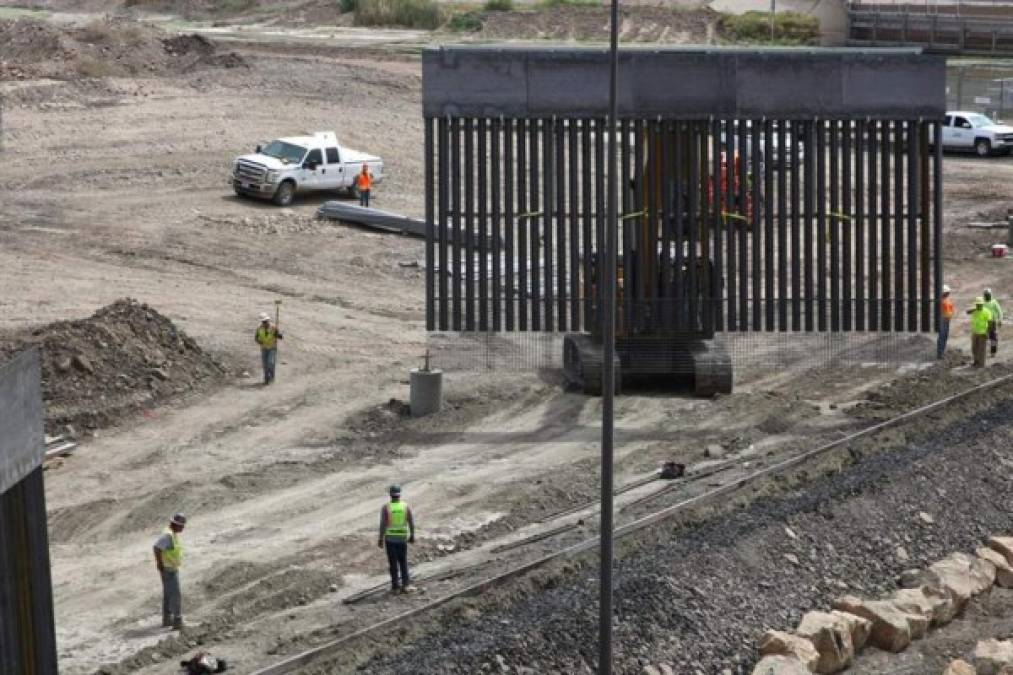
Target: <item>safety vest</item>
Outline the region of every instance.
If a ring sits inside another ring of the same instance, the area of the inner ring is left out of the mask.
[[[984,307],[990,312],[991,320],[998,322],[1002,322],[1003,314],[1001,308],[994,296],[993,299],[985,302]]]
[[[162,561],[165,569],[173,570],[177,570],[181,567],[183,559],[183,547],[181,538],[176,533],[171,530],[167,530],[167,534],[172,538],[172,549],[162,550]]]
[[[256,340],[259,345],[260,343],[261,348],[267,350],[276,348],[277,338],[277,334],[274,328],[265,329],[262,325],[257,329],[256,336]]]
[[[367,173],[359,173],[357,177],[357,186],[359,190],[370,190],[372,185],[372,178],[371,174]]]
[[[991,314],[988,309],[983,307],[980,309],[976,309],[971,315],[972,332],[977,335],[986,335],[988,332],[988,327],[991,320]]]
[[[954,304],[948,297],[941,300],[941,314],[944,319],[952,319],[954,315],[955,311]]]
[[[391,502],[387,505],[388,512],[387,525],[385,532],[385,538],[395,540],[404,540],[408,538],[408,533],[407,518],[408,508],[407,504],[401,501]]]

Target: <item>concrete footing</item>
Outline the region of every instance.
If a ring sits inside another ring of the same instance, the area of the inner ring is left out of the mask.
[[[440,411],[442,400],[442,371],[437,369],[432,370],[415,368],[410,371],[410,405],[412,417],[420,417]]]

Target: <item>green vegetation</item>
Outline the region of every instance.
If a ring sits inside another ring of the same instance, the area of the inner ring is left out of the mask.
[[[355,24],[362,26],[398,26],[402,27],[434,30],[442,24],[442,16],[439,5],[435,0],[355,0]]]
[[[513,0],[486,0],[484,7],[485,11],[510,11],[514,9]]]
[[[341,13],[345,13],[354,12],[357,6],[357,0],[340,0],[339,4]]]
[[[740,43],[754,43],[792,45],[803,45],[818,44],[820,35],[819,21],[816,17],[794,12],[780,12],[775,14],[773,40],[771,39],[770,12],[749,11],[741,15],[724,15],[719,22],[720,36],[731,42]]]
[[[452,15],[447,23],[447,28],[452,31],[459,32],[477,32],[482,29],[483,23],[480,14],[476,12],[463,12]]]

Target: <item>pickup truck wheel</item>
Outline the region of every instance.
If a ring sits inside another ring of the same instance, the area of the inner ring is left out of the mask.
[[[990,141],[984,138],[975,140],[975,151],[979,157],[986,157],[991,155],[992,150]]]
[[[291,205],[295,192],[295,184],[291,181],[284,181],[278,188],[275,193],[273,199],[274,204],[285,207]]]

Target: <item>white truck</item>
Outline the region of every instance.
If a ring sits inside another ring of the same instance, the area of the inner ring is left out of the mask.
[[[287,206],[291,204],[296,193],[300,191],[333,190],[344,190],[352,194],[356,193],[356,178],[365,163],[373,175],[373,184],[379,183],[383,177],[383,162],[379,157],[341,146],[334,132],[316,132],[311,135],[279,138],[262,147],[258,145],[254,154],[242,155],[233,160],[231,183],[236,194],[271,199],[276,205]]]
[[[964,111],[953,111],[946,114],[942,135],[944,149],[963,150],[974,150],[978,156],[984,157],[998,153],[1009,153],[1013,146],[1013,127],[997,123],[988,117],[979,113]]]

